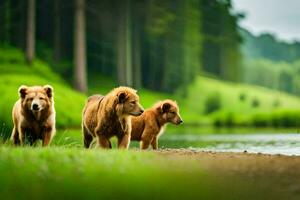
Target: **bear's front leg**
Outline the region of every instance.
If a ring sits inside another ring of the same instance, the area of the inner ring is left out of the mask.
[[[118,148],[123,149],[128,149],[129,147],[131,136],[131,135],[127,133],[123,135],[123,137],[118,138]]]
[[[16,127],[14,127],[12,132],[11,139],[12,140],[14,145],[20,145],[19,135],[18,131]]]
[[[153,137],[151,133],[146,131],[144,131],[141,138],[140,145],[140,149],[145,150],[146,148],[147,150],[150,144],[153,139]]]
[[[54,131],[52,127],[44,127],[42,133],[42,146],[48,146],[50,143],[52,139],[52,135],[55,133],[53,133]]]
[[[25,143],[25,138],[26,134],[30,134],[30,130],[24,127],[20,127],[19,129],[19,133],[18,138],[19,136],[20,145],[22,145],[22,147]]]

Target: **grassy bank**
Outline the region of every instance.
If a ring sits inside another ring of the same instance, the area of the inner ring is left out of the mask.
[[[3,199],[70,199],[94,199],[98,198],[113,199],[230,199],[264,199],[281,198],[296,199],[298,193],[291,193],[292,189],[284,185],[284,181],[288,179],[291,184],[296,184],[295,179],[286,174],[287,166],[283,166],[282,174],[287,176],[283,179],[273,168],[268,171],[266,163],[271,159],[257,159],[258,166],[250,172],[246,170],[252,165],[252,159],[246,157],[236,158],[210,154],[197,157],[192,154],[183,155],[170,153],[162,154],[153,152],[119,151],[84,150],[69,148],[19,148],[0,147],[0,163],[1,181],[0,194]],[[232,169],[234,162],[237,169]],[[218,163],[223,163],[221,169]]]

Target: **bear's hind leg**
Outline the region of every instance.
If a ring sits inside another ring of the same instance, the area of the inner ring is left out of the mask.
[[[84,147],[88,149],[90,147],[92,140],[93,142],[93,137],[88,131],[86,128],[86,127],[83,126],[82,130],[83,132],[83,139]]]
[[[104,137],[106,136],[101,135],[99,136],[98,134],[97,139],[97,145],[98,147],[107,148],[112,148],[111,143],[108,138]]]

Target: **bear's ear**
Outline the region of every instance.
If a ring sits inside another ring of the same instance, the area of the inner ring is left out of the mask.
[[[118,102],[120,103],[124,103],[126,100],[127,95],[126,92],[120,92],[118,95]]]
[[[28,87],[24,85],[20,86],[18,90],[19,94],[22,99],[26,97],[24,96],[26,96]]]
[[[162,106],[162,112],[164,113],[168,112],[171,107],[172,106],[168,103],[164,103]]]
[[[47,85],[43,86],[43,87],[48,97],[51,98],[53,95],[53,90],[52,86],[48,85]]]

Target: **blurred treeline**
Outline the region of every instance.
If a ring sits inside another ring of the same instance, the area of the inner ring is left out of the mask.
[[[128,85],[137,88],[147,88],[171,93],[178,89],[185,91],[187,86],[194,80],[195,76],[201,72],[206,72],[224,80],[241,81],[241,68],[242,55],[240,49],[240,45],[242,41],[237,25],[238,20],[243,17],[241,14],[233,12],[231,0],[100,0],[72,0],[68,1],[56,0],[1,0],[0,7],[0,40],[2,45],[16,46],[23,49],[29,64],[33,61],[36,56],[50,63],[53,69],[62,75],[78,89],[84,92],[87,90],[87,83],[91,75],[102,74],[111,77],[120,85]]]
[[[273,34],[265,33],[255,36],[245,29],[241,29],[240,32],[244,40],[242,51],[244,56],[243,73],[242,81],[247,83],[259,85],[270,88],[283,91],[294,94],[300,95],[300,42],[296,41],[290,42],[282,41],[276,38]]]

